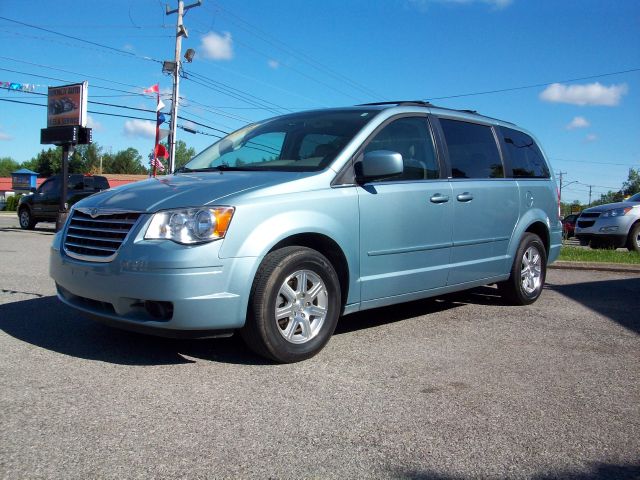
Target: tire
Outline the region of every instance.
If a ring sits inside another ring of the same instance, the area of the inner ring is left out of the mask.
[[[547,257],[544,245],[539,237],[532,233],[525,233],[518,248],[511,270],[509,279],[497,285],[504,299],[510,303],[516,305],[527,305],[536,301],[542,292],[546,276],[546,269]]]
[[[256,273],[250,296],[246,323],[240,332],[245,343],[256,353],[269,359],[282,363],[290,363],[305,360],[317,354],[327,343],[335,330],[341,309],[341,292],[338,277],[331,263],[317,251],[308,248],[295,246],[282,248],[267,255]]]
[[[19,223],[21,228],[27,230],[31,230],[36,226],[36,222],[32,216],[30,210],[25,207],[20,210],[18,215],[19,219]]]
[[[640,222],[633,225],[630,231],[629,235],[627,239],[627,249],[630,251],[634,251],[640,253]]]

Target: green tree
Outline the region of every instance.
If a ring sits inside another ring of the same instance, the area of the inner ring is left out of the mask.
[[[176,145],[174,168],[177,169],[181,167],[190,161],[196,154],[196,150],[192,147],[187,147],[187,143],[182,140],[177,140]],[[162,143],[167,149],[169,151],[168,143],[164,142]]]
[[[148,172],[141,162],[142,158],[137,149],[129,147],[128,149],[120,151],[113,155],[107,154],[103,154],[103,173],[122,174],[144,174]]]
[[[37,173],[42,177],[48,177],[60,172],[61,168],[62,152],[62,148],[48,148],[47,150],[43,150],[30,160],[22,164],[22,167],[27,168]]]
[[[100,161],[103,154],[103,150],[101,146],[96,143],[85,145],[78,145],[76,148],[76,152],[82,159],[84,169],[84,173],[98,174],[101,172],[100,167]]]
[[[634,194],[640,192],[640,168],[638,169],[630,168],[629,170],[628,179],[623,183],[622,192],[624,196],[629,196]]]
[[[20,169],[20,165],[16,161],[9,157],[2,157],[0,160],[0,177],[10,177],[11,173],[16,171]]]

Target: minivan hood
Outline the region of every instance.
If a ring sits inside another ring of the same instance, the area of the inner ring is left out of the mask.
[[[636,207],[639,205],[638,202],[628,202],[622,201],[624,202],[619,202],[600,205],[583,210],[583,212],[602,212],[610,210],[619,208]]]
[[[128,184],[101,192],[91,196],[77,203],[78,207],[150,212],[172,208],[197,207],[216,203],[224,205],[227,198],[233,195],[263,187],[282,183],[300,178],[303,174],[296,172],[219,172],[193,173],[164,176]]]

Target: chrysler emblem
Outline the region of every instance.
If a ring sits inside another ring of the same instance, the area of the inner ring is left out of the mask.
[[[99,214],[99,213],[97,208],[93,208],[89,211],[89,215],[92,217],[90,218],[96,218]]]

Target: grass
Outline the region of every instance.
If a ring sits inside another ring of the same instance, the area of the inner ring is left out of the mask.
[[[608,263],[635,264],[640,264],[640,254],[635,252],[613,250],[597,249],[599,250],[568,246],[563,246],[560,253],[558,260],[565,261],[587,262]]]

